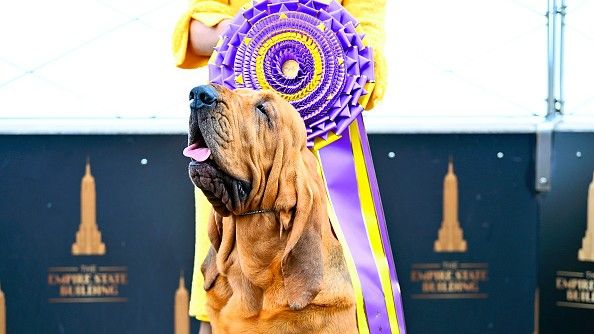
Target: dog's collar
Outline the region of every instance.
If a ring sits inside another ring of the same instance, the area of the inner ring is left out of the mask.
[[[246,212],[238,215],[239,216],[246,216],[258,214],[265,213],[270,213],[275,211],[272,209],[258,209],[260,210],[255,210]]]

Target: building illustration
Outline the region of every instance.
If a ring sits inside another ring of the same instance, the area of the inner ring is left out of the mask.
[[[578,252],[578,260],[583,261],[594,262],[594,174],[593,179],[589,187],[587,205],[587,227],[585,235],[582,240],[582,246]]]
[[[3,292],[1,289],[1,285],[0,287],[0,334],[6,334],[6,310],[5,297]]]
[[[463,231],[459,224],[458,215],[458,210],[459,206],[458,201],[458,181],[454,171],[454,167],[451,159],[448,165],[448,171],[444,179],[443,192],[443,218],[441,226],[438,232],[438,237],[434,244],[434,252],[467,252],[467,243],[463,237]]]
[[[189,304],[189,296],[188,291],[185,287],[185,281],[182,273],[179,280],[179,286],[175,293],[174,302],[174,334],[189,334],[190,332]]]
[[[95,180],[91,173],[91,168],[89,159],[87,159],[84,176],[81,181],[81,192],[80,196],[81,208],[81,221],[77,232],[75,241],[72,245],[72,255],[104,255],[106,252],[106,247],[101,238],[101,233],[98,228],[96,221],[96,197]]]

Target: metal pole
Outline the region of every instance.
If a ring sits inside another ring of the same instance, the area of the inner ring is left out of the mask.
[[[547,19],[547,41],[548,73],[548,84],[547,107],[546,118],[552,117],[555,113],[555,68],[556,60],[555,54],[556,48],[555,27],[556,27],[555,20],[557,11],[556,4],[556,0],[548,0]]]
[[[554,134],[556,125],[560,121],[564,106],[564,95],[563,86],[564,68],[563,64],[564,54],[564,49],[565,0],[548,0],[547,20],[548,80],[547,112],[544,120],[537,125],[536,138],[535,161],[535,187],[538,192],[547,192],[551,190],[551,180],[552,170],[551,166]]]
[[[558,48],[559,52],[558,67],[559,72],[558,87],[559,92],[558,95],[558,105],[556,109],[559,113],[563,115],[565,111],[564,108],[565,103],[564,88],[564,64],[565,42],[565,30],[566,4],[566,0],[561,0],[560,6],[558,14],[560,20],[559,29],[559,39]]]

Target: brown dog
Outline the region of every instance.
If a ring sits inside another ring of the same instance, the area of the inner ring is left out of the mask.
[[[341,247],[334,235],[327,214],[325,189],[314,156],[306,146],[306,131],[302,119],[290,104],[272,92],[258,92],[244,89],[232,91],[220,86],[207,85],[194,88],[191,93],[191,108],[189,146],[185,154],[193,159],[188,169],[193,183],[202,190],[215,208],[208,227],[212,247],[202,266],[207,293],[209,314],[214,333],[335,333],[346,334],[357,333],[354,295]]]

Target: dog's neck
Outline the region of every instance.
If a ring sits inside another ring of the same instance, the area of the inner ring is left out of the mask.
[[[279,227],[280,223],[276,215],[270,214],[254,214],[248,215],[241,215],[235,216],[236,238],[236,247],[240,259],[251,259],[248,261],[242,261],[241,266],[241,270],[245,277],[254,284],[262,288],[266,287],[272,283],[274,274],[279,274],[274,272],[275,262],[278,262],[278,270],[280,270],[280,259],[277,255],[282,254],[287,242],[287,233],[279,233]]]

